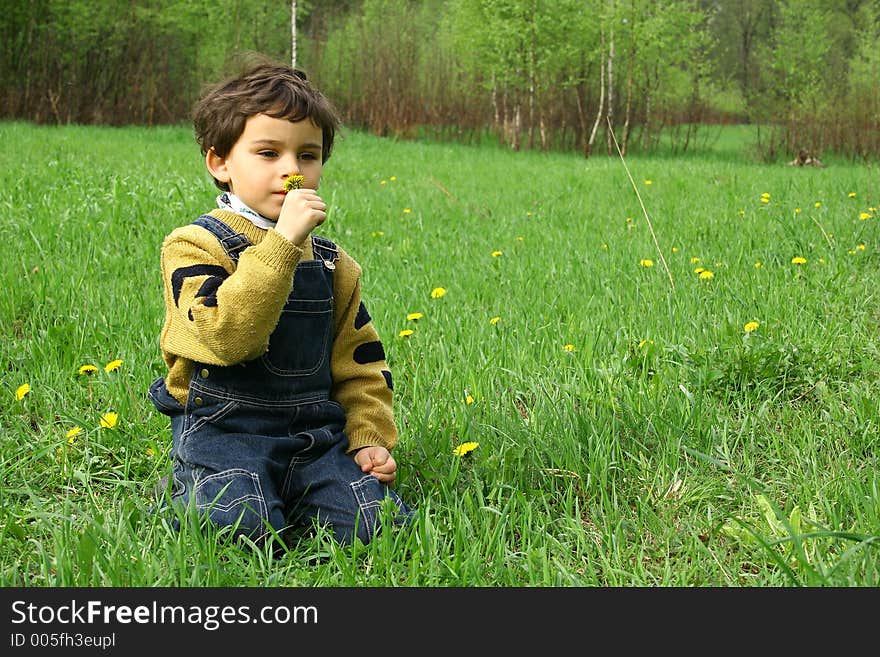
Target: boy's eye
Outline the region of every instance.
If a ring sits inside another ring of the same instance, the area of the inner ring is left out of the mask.
[[[262,150],[257,153],[262,157],[273,157],[277,156],[277,155],[276,151],[272,150]]]
[[[300,154],[300,158],[306,160],[313,160],[317,159],[316,155],[314,153],[310,152],[305,152]]]

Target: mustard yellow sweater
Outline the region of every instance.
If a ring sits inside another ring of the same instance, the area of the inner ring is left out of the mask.
[[[200,226],[188,225],[176,229],[165,238],[160,252],[164,286],[165,318],[160,340],[163,357],[168,369],[165,380],[168,391],[185,406],[194,362],[225,366],[254,359],[264,353],[292,287],[296,266],[300,261],[313,259],[310,239],[300,248],[275,231],[258,228],[244,217],[218,208],[210,213],[250,240],[252,245],[240,253],[237,266],[227,254],[215,236]],[[329,396],[345,409],[347,420],[345,429],[349,439],[348,452],[374,444],[393,449],[398,439],[392,408],[392,379],[378,335],[361,299],[361,266],[341,248],[334,272],[334,317],[335,329],[330,364],[333,386]],[[228,274],[214,291],[207,297],[203,285],[214,273],[197,273],[221,266]],[[355,353],[360,345],[368,345]]]

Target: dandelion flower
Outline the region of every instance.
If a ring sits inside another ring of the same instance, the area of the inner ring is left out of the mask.
[[[759,327],[759,323],[756,321],[749,321],[743,326],[743,330],[747,333],[753,332]]]
[[[700,258],[698,257],[692,257],[690,260],[691,264],[695,264],[700,262]]]
[[[650,339],[644,339],[639,342],[638,347],[640,349],[646,346],[652,346],[654,343],[654,341]]]
[[[522,236],[516,236],[515,239],[516,241],[523,242],[525,238]]]
[[[407,320],[414,321],[421,319],[424,315],[420,312],[412,312],[414,313],[409,313],[406,317]]]
[[[863,244],[858,244],[856,247],[857,250],[864,251],[866,248],[865,244],[861,243]]]
[[[393,182],[397,179],[396,176],[391,176],[390,179],[391,182]]]
[[[756,261],[754,264],[755,269],[756,268],[760,268],[763,266],[761,262],[760,261]]]
[[[489,319],[489,323],[492,325],[496,325],[500,320],[500,316],[495,316]]]
[[[849,198],[853,198],[856,197],[856,193],[854,192],[849,192],[848,195]]]
[[[814,207],[816,208],[820,208],[821,206],[821,202],[818,201],[814,203]]]
[[[104,368],[106,372],[111,372],[116,370],[122,365],[123,361],[119,359],[110,361],[106,364]]]
[[[650,259],[644,259],[640,260],[639,265],[643,267],[653,267],[654,265],[653,261]]]
[[[652,184],[652,180],[648,179],[647,178],[644,182],[645,185],[650,185]]]
[[[872,215],[870,213],[866,212],[861,212],[859,216],[860,220],[865,220],[870,219]]]
[[[603,250],[607,250],[608,249],[608,245],[607,243],[603,243],[600,248]]]
[[[694,269],[694,273],[696,274],[700,274],[705,271],[705,268],[701,267],[698,267]]]
[[[800,256],[796,256],[791,259],[791,264],[792,264],[800,265],[808,263],[806,259]]]
[[[373,231],[371,234],[372,237],[379,237],[384,236],[384,231]]]
[[[79,374],[91,375],[99,369],[91,364],[85,364],[80,367],[78,371]]]
[[[411,208],[407,207],[403,209],[403,213],[406,214],[410,214],[411,212]]]
[[[66,432],[65,437],[67,440],[68,444],[73,444],[76,437],[82,432],[82,428],[78,426],[74,426]]]
[[[414,333],[414,331],[410,329],[404,329],[399,332],[399,337],[408,337]]]
[[[384,180],[384,179],[380,181],[380,185],[385,185],[387,184],[387,180]]]
[[[471,452],[475,450],[479,446],[479,442],[466,442],[459,445],[453,449],[453,454],[458,456],[462,456]]]
[[[103,414],[100,420],[100,424],[101,428],[112,428],[116,426],[118,419],[118,414],[114,412],[110,412]]]
[[[503,251],[499,250],[496,250],[492,252],[492,257],[494,258],[503,255]]]
[[[431,292],[431,298],[435,299],[443,297],[446,293],[446,289],[442,287],[435,287]]]
[[[474,400],[473,396],[472,396],[468,394],[465,399],[465,403],[469,405],[473,404],[475,400]]]
[[[765,204],[769,203],[770,201],[770,200],[769,196],[764,197],[763,195],[761,198],[761,202]]]
[[[285,181],[283,185],[283,191],[288,192],[296,189],[300,189],[305,181],[304,176],[300,174],[293,174],[288,177]]]
[[[150,457],[155,457],[156,453],[154,449],[151,447],[147,447],[145,451],[146,455]]]
[[[573,352],[575,348],[573,344],[567,344],[563,346],[563,350],[567,352]]]
[[[699,277],[702,280],[709,280],[715,277],[713,272],[708,270],[703,270],[705,271],[700,272]]]
[[[674,253],[677,253],[679,249],[678,248],[678,247],[673,246],[671,250],[673,254]]]
[[[796,214],[800,214],[801,213],[801,209],[800,207],[796,207],[794,210],[795,215]]]
[[[24,383],[17,388],[15,392],[15,399],[18,401],[22,400],[31,390],[30,384]]]

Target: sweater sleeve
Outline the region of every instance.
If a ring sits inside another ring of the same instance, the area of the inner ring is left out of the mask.
[[[346,413],[346,430],[349,440],[348,453],[372,445],[383,446],[390,450],[398,443],[398,436],[393,415],[392,379],[382,344],[361,296],[360,266],[340,249],[340,260],[334,285],[337,302],[336,331],[331,358],[331,369],[333,380],[332,398],[342,405]]]
[[[163,243],[161,260],[169,328],[165,336],[165,350],[195,361],[225,366],[252,359],[264,352],[291,289],[295,268],[302,255],[302,250],[275,231],[268,231],[261,242],[244,250],[236,266],[211,234],[199,226],[189,226],[174,232]]]

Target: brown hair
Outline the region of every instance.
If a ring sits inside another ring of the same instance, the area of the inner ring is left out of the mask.
[[[340,123],[336,110],[321,92],[311,85],[305,73],[260,56],[254,56],[238,75],[209,87],[193,107],[193,122],[196,139],[204,156],[212,148],[220,157],[226,157],[243,132],[247,118],[261,113],[276,118],[286,119],[293,122],[310,118],[322,131],[322,161],[326,162],[330,157],[336,131]],[[228,185],[215,179],[215,185],[225,191],[229,190]]]

